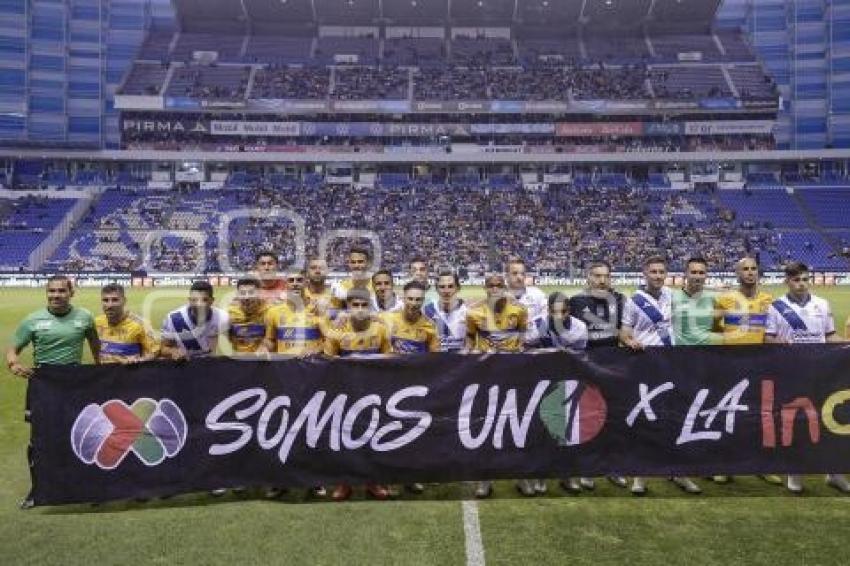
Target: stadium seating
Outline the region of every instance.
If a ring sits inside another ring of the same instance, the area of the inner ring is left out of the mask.
[[[384,41],[383,62],[390,65],[409,66],[432,66],[444,64],[445,59],[444,48],[444,40],[437,38],[391,38]]]
[[[340,100],[370,100],[407,99],[409,87],[409,72],[405,69],[396,69],[360,67],[353,68],[341,68],[336,71],[333,98]]]
[[[332,94],[342,100],[406,98],[409,86],[406,73],[396,66],[418,67],[413,89],[416,100],[565,100],[569,91],[577,100],[641,99],[650,98],[645,79],[650,78],[655,98],[685,100],[707,97],[731,97],[733,90],[717,62],[737,61],[728,74],[742,98],[775,99],[776,89],[741,37],[726,33],[719,40],[730,49],[723,56],[713,35],[685,34],[655,35],[650,38],[655,54],[650,53],[648,39],[642,35],[619,36],[590,34],[582,38],[524,38],[513,42],[506,39],[461,36],[448,41],[437,38],[389,38],[382,41],[374,37],[282,37],[267,35],[216,36],[208,34],[180,34],[172,52],[168,46],[156,51],[155,42],[172,42],[171,34],[154,33],[146,41],[120,92],[127,94],[156,94],[163,86],[168,70],[162,61],[175,61],[178,65],[167,87],[167,95],[198,98],[227,96],[241,98],[247,89],[254,98],[322,99],[329,95],[330,71],[326,65],[357,65],[358,70],[337,69],[339,84]],[[222,66],[200,67],[190,63],[193,51],[217,51]],[[247,68],[228,65],[239,62],[261,65],[249,90]],[[679,53],[702,53],[700,62],[680,61]]]
[[[137,63],[131,70],[122,87],[122,93],[132,95],[158,95],[161,89],[168,72],[168,67],[160,64]]]
[[[665,99],[687,100],[708,97],[732,97],[729,86],[719,66],[706,65],[688,66],[681,65],[652,69],[649,73],[656,98]]]
[[[249,38],[243,60],[247,63],[255,63],[262,62],[274,64],[300,64],[311,59],[312,38],[294,38],[280,37],[276,35],[268,36],[258,36],[254,35]]]
[[[271,68],[258,70],[255,75],[251,94],[253,98],[315,99],[323,99],[327,97],[329,92],[330,74],[328,70],[322,69],[287,67],[273,67]]]
[[[720,200],[722,204],[736,213],[736,217],[739,222],[746,221],[768,225],[772,227],[798,229],[807,225],[806,219],[792,197],[784,190],[766,190],[751,191],[720,191]]]
[[[541,193],[522,190],[516,177],[509,174],[490,175],[484,184],[476,175],[454,175],[449,190],[438,180],[412,182],[406,174],[380,174],[378,187],[370,189],[341,185],[317,185],[318,179],[296,184],[292,177],[278,176],[280,188],[238,189],[177,194],[152,191],[107,191],[89,216],[70,234],[48,265],[66,269],[128,269],[144,264],[150,269],[191,270],[199,267],[201,249],[194,239],[170,235],[168,240],[152,237],[153,230],[199,231],[207,235],[203,258],[208,269],[221,267],[217,258],[219,226],[226,212],[241,208],[261,208],[265,214],[252,218],[237,218],[228,224],[228,258],[234,268],[247,268],[257,250],[269,245],[294,258],[294,228],[285,214],[275,215],[273,211],[291,211],[306,219],[308,253],[316,253],[320,239],[329,229],[371,229],[381,237],[383,267],[402,269],[411,249],[433,258],[437,264],[486,269],[495,268],[489,261],[507,249],[521,254],[541,270],[562,271],[599,256],[609,260],[619,269],[636,269],[650,248],[679,259],[700,249],[717,268],[729,268],[733,259],[746,252],[759,251],[768,265],[776,265],[790,250],[806,252],[811,260],[827,263],[831,248],[815,234],[795,237],[806,224],[790,224],[795,217],[789,211],[786,222],[779,222],[758,206],[744,206],[733,198],[753,198],[767,208],[781,202],[795,212],[794,203],[786,193],[761,190],[755,198],[736,192],[731,194],[695,193],[657,189],[649,191],[630,186],[624,174],[577,175],[572,189],[557,185]],[[234,172],[226,185],[236,187],[256,186],[260,181],[254,174]],[[777,241],[777,231],[764,224],[771,219],[775,226],[789,225],[785,239]],[[740,211],[735,221],[721,215],[724,207]],[[147,241],[151,254],[145,264],[141,255]]]
[[[218,98],[235,99],[244,98],[248,83],[250,68],[243,66],[207,66],[189,65],[177,69],[168,86],[166,94],[170,96],[182,96],[202,98]]]
[[[30,255],[62,220],[76,203],[76,199],[55,199],[31,197],[24,197],[19,199],[0,198],[0,269],[17,271],[27,266]]]
[[[819,189],[800,190],[796,193],[814,216],[815,221],[820,225],[826,228],[850,228],[850,188],[834,189]]]

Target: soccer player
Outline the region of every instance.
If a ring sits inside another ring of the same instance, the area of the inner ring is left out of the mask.
[[[436,286],[439,297],[438,301],[427,304],[423,309],[423,314],[433,321],[437,328],[440,339],[440,349],[444,352],[460,352],[465,350],[465,346],[467,334],[467,307],[465,303],[458,295],[460,288],[459,278],[456,273],[448,271],[438,273]]]
[[[375,293],[371,284],[369,271],[371,263],[371,255],[368,249],[364,248],[354,247],[349,252],[347,263],[350,275],[349,278],[336,282],[333,287],[334,307],[340,309],[345,302],[349,291],[353,289],[365,289],[371,294]]]
[[[605,261],[593,261],[586,267],[587,287],[569,299],[569,313],[586,324],[588,331],[587,349],[605,347],[617,347],[620,343],[619,337],[626,298],[623,294],[614,290],[611,285],[611,265]],[[617,475],[608,475],[607,479],[617,487],[626,488],[628,483],[625,477]],[[584,483],[587,488],[591,485],[591,480]]]
[[[191,359],[209,356],[216,352],[220,334],[227,331],[229,325],[226,311],[213,306],[214,299],[213,288],[208,281],[194,281],[190,290],[187,304],[168,313],[164,319],[162,327],[161,356],[173,359]]]
[[[716,293],[705,288],[705,284],[708,274],[707,261],[701,257],[694,257],[687,260],[684,287],[673,291],[673,310],[672,314],[673,342],[676,346],[703,345],[715,345],[721,343],[723,337],[713,331],[714,327],[716,306]]]
[[[723,335],[723,345],[733,345],[762,344],[764,340],[768,309],[773,301],[773,296],[759,289],[760,276],[759,267],[755,259],[751,257],[744,257],[737,262],[735,271],[739,284],[738,289],[721,294],[716,301],[715,327]],[[768,483],[778,485],[783,483],[782,478],[773,474],[757,476]],[[729,480],[722,475],[713,479],[722,483]]]
[[[487,298],[469,307],[467,318],[467,337],[469,350],[479,352],[510,352],[517,353],[524,351],[524,339],[528,324],[528,314],[526,308],[515,301],[507,290],[504,277],[500,275],[488,275],[484,283]],[[486,498],[492,494],[492,481],[479,481],[474,491],[476,498]],[[536,495],[531,480],[520,480],[517,485],[522,494],[526,496]]]
[[[54,275],[47,280],[47,306],[28,315],[18,326],[13,336],[11,345],[6,351],[6,360],[8,368],[14,375],[29,378],[33,373],[33,369],[25,366],[20,362],[19,355],[27,345],[33,344],[34,365],[74,365],[82,363],[83,343],[88,342],[94,362],[99,364],[100,354],[100,346],[92,314],[82,307],[76,307],[71,304],[74,293],[73,283],[68,277],[61,275]]]
[[[621,328],[623,310],[626,300],[624,295],[614,290],[611,285],[611,265],[604,261],[596,261],[589,264],[587,268],[587,287],[579,293],[570,298],[570,311],[571,315],[581,320],[588,326],[588,349],[603,347],[615,347],[619,345],[619,333]]]
[[[246,354],[255,353],[261,348],[266,332],[265,320],[269,307],[261,295],[261,283],[258,279],[249,277],[237,280],[237,295],[235,299],[228,307],[228,317],[229,325],[227,335],[235,354]]]
[[[301,270],[290,269],[285,276],[286,289],[284,302],[265,310],[263,323],[264,338],[261,338],[264,351],[287,356],[305,356],[323,353],[327,329],[324,319],[319,313],[319,307],[306,297],[305,272]],[[269,487],[265,492],[265,496],[270,499],[279,497],[286,490],[276,487]],[[326,489],[322,486],[316,486],[311,489],[312,496],[325,497]]]
[[[422,312],[424,297],[426,290],[424,285],[415,280],[407,283],[403,289],[404,304],[402,309],[384,314],[383,319],[388,328],[389,337],[393,353],[411,353],[434,352],[440,351],[440,343],[435,324],[427,317]]]
[[[544,321],[541,331],[538,347],[543,348],[552,348],[574,352],[582,352],[587,348],[588,334],[587,326],[580,320],[570,315],[569,298],[564,293],[556,292],[549,295],[547,303],[548,307],[548,315]],[[590,490],[595,489],[595,484],[592,478],[572,478],[566,477],[559,482],[562,488],[573,493],[579,493],[584,488]],[[533,480],[535,493],[544,494],[547,490],[546,481],[542,479]]]
[[[723,343],[729,345],[752,344],[760,344],[764,342],[765,327],[767,316],[767,311],[774,298],[768,293],[759,290],[759,268],[754,258],[744,257],[737,262],[736,270],[739,286],[737,290],[724,293],[717,298],[717,306],[716,323],[723,335]]]
[[[312,304],[314,309],[318,314],[332,318],[335,316],[335,312],[332,308],[333,298],[333,294],[331,286],[327,284],[328,267],[326,260],[318,257],[312,257],[308,259],[306,273],[307,279],[307,283],[304,289],[304,296],[307,301]]]
[[[116,284],[107,284],[101,290],[101,302],[103,313],[95,318],[95,326],[101,346],[100,353],[100,363],[111,363],[128,364],[152,360],[159,355],[159,345],[147,323],[140,317],[126,309],[126,298],[123,286]]]
[[[266,250],[257,254],[255,264],[255,270],[257,278],[261,281],[260,297],[269,304],[275,304],[280,303],[283,299],[283,293],[286,287],[284,281],[280,278],[278,273],[279,265],[278,257],[275,252]]]
[[[374,354],[384,354],[392,352],[388,336],[387,328],[384,324],[373,321],[370,309],[371,296],[365,288],[354,288],[349,292],[345,304],[347,315],[344,327],[331,329],[325,341],[325,354],[334,357],[353,357]],[[390,496],[386,487],[378,484],[368,484],[366,488],[367,493],[378,500],[385,500]],[[351,485],[339,484],[333,489],[332,500],[341,501],[348,499],[352,492]]]
[[[306,298],[304,290],[305,282],[304,271],[292,270],[286,274],[286,300],[280,305],[270,308],[266,317],[265,347],[268,351],[288,356],[304,356],[322,353],[327,329],[324,321],[315,308]]]
[[[643,265],[645,286],[635,292],[625,306],[620,337],[623,344],[634,350],[642,350],[647,347],[673,346],[671,326],[673,293],[665,284],[667,273],[666,260],[659,256],[653,256],[646,259]],[[687,477],[672,477],[672,481],[685,492],[693,494],[701,493],[699,486]],[[645,479],[641,477],[634,477],[631,492],[639,496],[646,494],[647,490]]]
[[[811,280],[808,267],[801,262],[791,262],[785,268],[785,282],[788,288],[788,293],[772,303],[767,314],[765,342],[783,344],[806,344],[832,342],[841,342],[835,330],[834,321],[829,303],[824,299],[810,293],[810,284]],[[841,474],[827,474],[826,484],[844,493],[850,493],[850,482]],[[786,488],[793,493],[802,493],[803,488],[801,475],[787,475]]]
[[[396,294],[393,288],[394,283],[392,273],[387,270],[378,270],[372,276],[371,281],[374,291],[374,295],[372,307],[374,311],[381,313],[399,311],[405,306]]]
[[[440,351],[440,343],[435,324],[423,314],[422,310],[424,298],[427,288],[420,282],[414,280],[407,283],[403,288],[404,305],[402,309],[397,311],[384,313],[382,319],[388,330],[388,336],[393,353],[404,354],[435,352]],[[424,492],[424,486],[420,483],[414,483],[404,486],[410,491],[417,494]],[[392,487],[389,493],[394,496],[397,494]]]
[[[414,257],[409,263],[409,276],[411,281],[417,281],[426,287],[427,290],[425,294],[424,304],[426,306],[438,300],[438,294],[431,286],[429,278],[429,268],[426,260],[421,257]]]
[[[517,353],[524,351],[524,338],[528,323],[528,313],[525,307],[513,300],[507,292],[505,281],[503,275],[491,275],[485,278],[486,299],[470,306],[467,315],[467,341],[470,349],[479,352],[508,352]]]
[[[524,341],[526,346],[533,346],[540,338],[541,330],[547,316],[548,309],[546,295],[539,288],[526,286],[526,266],[523,260],[515,258],[509,261],[507,267],[507,282],[510,292],[515,300],[526,308],[528,313],[528,327],[525,334]]]
[[[47,306],[26,316],[17,328],[12,338],[12,343],[6,351],[6,360],[7,366],[11,373],[19,377],[28,378],[34,374],[33,368],[22,365],[19,356],[29,343],[33,345],[33,359],[35,367],[43,365],[79,365],[82,361],[83,343],[88,342],[94,363],[100,363],[100,346],[93,318],[89,310],[70,304],[74,294],[73,282],[65,275],[56,275],[48,278],[46,292]],[[35,506],[31,496],[27,496],[19,504],[20,508],[26,510]],[[27,447],[27,458],[32,468],[32,444]],[[25,422],[31,419],[28,403],[25,407]]]

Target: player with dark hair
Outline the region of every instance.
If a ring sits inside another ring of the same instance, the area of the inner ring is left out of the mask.
[[[547,302],[547,316],[544,320],[537,347],[547,349],[555,349],[573,352],[582,352],[586,349],[588,333],[586,325],[580,320],[570,315],[569,298],[561,292],[555,292],[549,295]],[[560,480],[561,487],[567,491],[578,494],[584,488],[590,490],[595,489],[595,483],[592,478],[583,478],[565,477]],[[534,479],[533,481],[535,493],[544,494],[547,490],[545,479]]]
[[[486,276],[484,283],[486,299],[470,306],[467,317],[468,350],[476,352],[507,352],[518,353],[524,350],[524,340],[528,325],[528,313],[525,307],[515,301],[506,287],[504,276],[497,274]],[[474,493],[477,498],[486,498],[492,494],[492,481],[478,481]],[[519,480],[517,487],[523,495],[532,496],[536,494],[531,480]]]
[[[430,280],[430,272],[428,262],[422,256],[417,256],[409,261],[408,265],[410,281],[416,281],[425,286],[426,290],[424,301],[424,306],[430,304],[438,299],[438,295],[432,287]]]
[[[101,346],[100,355],[101,363],[118,363],[122,364],[135,363],[152,360],[159,355],[159,344],[147,322],[137,315],[126,310],[126,298],[124,289],[120,284],[106,284],[101,290],[101,302],[103,313],[95,318],[95,325]]]
[[[623,310],[626,299],[624,295],[614,290],[611,285],[611,265],[604,261],[593,261],[586,267],[587,281],[587,286],[579,293],[570,298],[570,314],[586,323],[588,330],[588,348],[613,347],[619,345],[619,332],[621,327]]]
[[[379,270],[374,273],[371,278],[371,283],[374,290],[374,294],[372,307],[374,311],[381,313],[399,311],[404,307],[403,303],[398,297],[393,288],[394,282],[392,273],[388,270]]]
[[[19,377],[30,378],[34,373],[33,369],[22,364],[19,357],[24,348],[29,344],[33,344],[33,359],[35,368],[42,365],[76,365],[82,363],[83,343],[87,341],[95,364],[100,363],[100,345],[92,315],[88,310],[70,304],[74,294],[73,282],[65,275],[55,275],[48,278],[46,290],[47,306],[26,316],[14,332],[11,343],[6,353],[6,364],[11,373]],[[28,496],[20,502],[20,509],[31,509],[34,505],[32,497]],[[32,444],[27,447],[27,457],[31,468],[33,463]],[[28,399],[25,408],[25,420],[29,423],[30,413]]]
[[[304,296],[307,301],[312,304],[315,311],[321,315],[331,318],[335,317],[335,311],[333,307],[333,296],[332,287],[327,284],[328,267],[326,259],[318,257],[310,257],[307,262],[306,275],[306,285],[304,288]]]
[[[510,292],[515,300],[526,308],[528,315],[528,326],[524,338],[524,342],[527,347],[534,347],[539,340],[547,314],[547,298],[544,292],[535,286],[526,286],[527,270],[524,260],[517,258],[512,258],[507,263],[506,275],[507,285]]]
[[[586,267],[586,287],[580,292],[569,299],[569,313],[584,323],[588,330],[587,348],[615,347],[620,344],[619,334],[622,324],[623,311],[626,301],[625,295],[614,290],[611,284],[611,266],[606,260],[590,262]],[[628,484],[625,477],[617,475],[608,475],[607,479],[617,487],[626,488]],[[592,479],[584,482],[585,487],[590,488]]]
[[[620,336],[623,343],[632,350],[642,350],[648,347],[668,347],[673,345],[672,322],[673,294],[665,284],[667,276],[667,262],[662,256],[651,256],[644,261],[643,270],[645,285],[635,292],[626,304],[624,309],[623,322]],[[699,486],[687,477],[672,477],[671,480],[686,493],[697,494],[701,493]],[[648,493],[644,477],[634,477],[631,492],[639,496]]]
[[[685,270],[685,281],[684,288],[673,290],[673,310],[672,317],[673,341],[676,346],[703,345],[715,345],[721,343],[723,337],[713,331],[715,318],[716,304],[716,292],[706,289],[705,285],[708,274],[708,264],[704,258],[698,256],[688,259]]]
[[[190,359],[209,356],[216,352],[220,335],[227,332],[229,325],[226,311],[213,306],[214,298],[213,288],[208,281],[198,280],[191,285],[187,304],[168,313],[163,321],[161,351],[163,357],[174,359]]]
[[[800,262],[792,262],[785,266],[785,280],[788,290],[786,295],[774,301],[768,309],[765,332],[765,342],[780,344],[811,344],[842,341],[835,332],[835,326],[830,304],[824,299],[810,293],[811,280],[808,266]],[[831,473],[826,476],[826,484],[844,493],[850,493],[850,483],[843,474]],[[786,488],[793,493],[799,494],[803,492],[802,478],[798,475],[787,475]]]
[[[465,349],[467,334],[467,305],[458,295],[461,286],[457,273],[450,271],[441,271],[437,277],[436,286],[439,297],[437,301],[424,305],[423,314],[433,321],[437,328],[440,340],[440,350],[446,352],[461,352]]]
[[[273,251],[269,250],[265,250],[258,253],[255,260],[255,273],[261,284],[260,293],[260,297],[269,304],[276,304],[283,300],[283,293],[285,289],[285,283],[280,277],[278,272],[279,266],[279,262],[278,255]]]
[[[367,248],[353,247],[348,254],[347,264],[349,272],[349,278],[336,282],[333,286],[334,308],[342,308],[350,290],[357,289],[364,289],[371,295],[375,294],[370,279],[370,270],[372,262],[372,257],[370,252]]]
[[[270,308],[266,316],[265,349],[274,353],[293,356],[304,356],[322,353],[324,349],[324,342],[327,331],[325,321],[319,314],[314,305],[305,298],[305,277],[303,271],[292,269],[286,275],[286,300],[279,305]]]
[[[403,309],[385,313],[381,317],[388,330],[388,336],[393,353],[408,354],[431,352],[438,352],[441,348],[435,324],[423,314],[422,309],[426,286],[418,281],[413,280],[403,286]],[[420,483],[414,483],[404,486],[413,493],[422,493],[424,486]],[[390,494],[394,496],[398,493],[391,487]]]
[[[391,348],[386,325],[374,321],[370,309],[371,296],[365,288],[353,288],[348,294],[345,301],[346,321],[342,327],[330,329],[324,344],[325,355],[335,357],[355,357],[369,355],[391,353]],[[389,491],[384,485],[370,484],[366,486],[366,493],[378,500],[386,500],[389,496]],[[335,487],[331,498],[336,501],[342,501],[351,497],[352,487],[343,483]]]
[[[20,353],[28,344],[32,344],[34,365],[73,365],[82,363],[83,343],[88,342],[94,362],[99,363],[100,347],[93,316],[88,310],[70,304],[74,294],[73,282],[67,277],[62,275],[54,275],[48,279],[46,288],[47,306],[28,315],[19,325],[12,337],[12,343],[6,353],[7,366],[13,374],[22,377],[31,377],[33,370],[21,364],[19,358]]]
[[[228,307],[228,321],[229,325],[227,335],[235,354],[244,354],[255,353],[261,349],[266,331],[265,320],[269,307],[261,294],[261,283],[257,278],[250,277],[237,280],[235,300]]]

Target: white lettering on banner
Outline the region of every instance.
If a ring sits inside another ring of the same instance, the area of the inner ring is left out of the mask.
[[[626,418],[626,422],[629,427],[633,427],[634,423],[641,412],[645,413],[647,420],[651,422],[658,420],[652,408],[651,403],[654,398],[664,392],[674,389],[674,384],[671,382],[667,382],[649,391],[647,384],[639,383],[639,390],[640,400],[635,406]]]
[[[543,380],[538,382],[520,420],[517,404],[516,389],[507,390],[501,409],[497,411],[500,391],[498,386],[491,386],[488,393],[488,408],[481,431],[477,437],[472,436],[471,430],[472,410],[479,387],[476,383],[466,387],[462,395],[461,404],[458,417],[458,431],[461,442],[466,449],[477,449],[485,443],[491,430],[495,428],[493,435],[493,446],[497,449],[502,449],[504,445],[505,428],[509,423],[514,445],[518,448],[524,448],[532,418],[545,392],[550,385],[550,380]]]
[[[241,433],[238,439],[228,444],[217,444],[210,447],[209,451],[210,455],[224,455],[237,451],[243,447],[250,441],[253,431],[249,425],[238,422],[219,422],[222,416],[228,411],[247,400],[256,397],[255,402],[246,408],[235,411],[235,417],[240,420],[248,417],[256,412],[265,402],[267,398],[266,390],[259,388],[252,388],[232,395],[216,406],[207,416],[205,423],[207,428],[214,432],[221,432],[232,431]]]
[[[709,430],[718,414],[722,412],[726,413],[724,430],[728,434],[733,434],[735,425],[735,413],[749,410],[747,405],[741,405],[741,399],[750,384],[746,378],[733,387],[720,401],[716,407],[704,410],[700,410],[709,393],[709,389],[701,389],[698,393],[688,412],[676,444],[680,445],[690,442],[704,440],[719,440],[723,432]],[[705,431],[694,432],[694,426],[696,422],[697,416],[705,418],[704,427]]]
[[[431,413],[403,409],[399,406],[410,397],[427,397],[429,390],[426,386],[411,386],[398,391],[387,399],[385,413],[392,419],[379,429],[381,396],[371,394],[357,400],[346,410],[349,395],[339,394],[325,407],[326,391],[316,391],[290,424],[291,399],[287,396],[278,396],[268,400],[268,393],[262,388],[253,388],[238,392],[224,399],[210,411],[205,421],[206,427],[213,432],[238,432],[238,438],[232,442],[211,445],[209,454],[215,456],[231,454],[245,447],[254,435],[252,424],[243,422],[262,410],[256,424],[257,444],[264,450],[278,449],[278,459],[285,465],[293,446],[303,428],[306,447],[315,449],[323,438],[327,438],[328,446],[332,451],[353,450],[369,444],[372,450],[379,452],[396,450],[413,442],[428,430],[432,422]],[[369,426],[359,437],[353,438],[354,422],[371,406]],[[279,415],[279,427],[272,433],[268,426]],[[232,412],[235,421],[222,420]],[[249,400],[254,400],[246,407],[235,409]]]

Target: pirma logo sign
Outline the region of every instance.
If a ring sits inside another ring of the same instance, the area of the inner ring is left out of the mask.
[[[607,404],[599,389],[593,385],[575,380],[567,380],[554,383],[554,390],[541,400],[539,411],[540,417],[549,434],[563,446],[574,446],[588,442],[597,436],[605,425],[607,414]]]
[[[184,415],[177,405],[168,398],[158,401],[148,398],[140,398],[129,406],[122,401],[113,399],[102,404],[88,404],[74,422],[71,433],[71,444],[75,455],[86,464],[94,464],[105,470],[115,469],[131,451],[147,466],[155,466],[179,453],[185,444],[188,428]]]

